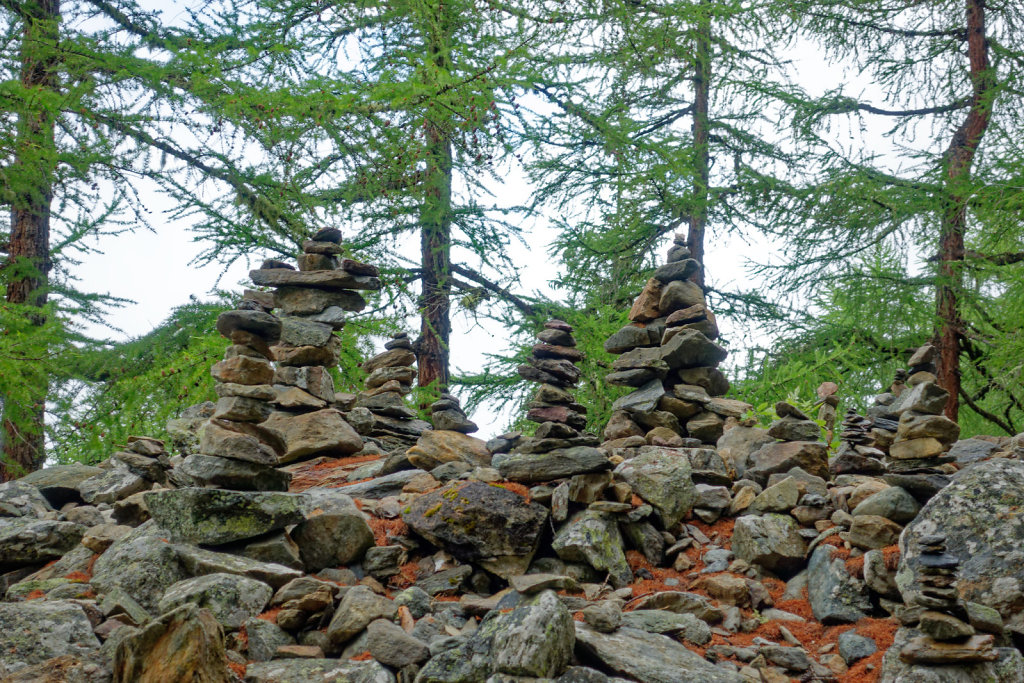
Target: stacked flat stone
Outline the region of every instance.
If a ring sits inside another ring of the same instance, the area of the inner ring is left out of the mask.
[[[875,446],[884,452],[888,451],[889,446],[895,438],[899,418],[891,411],[906,388],[907,373],[906,369],[899,369],[894,373],[894,378],[887,391],[875,396],[873,404],[867,411],[867,417],[872,419],[872,437],[874,438]]]
[[[898,420],[894,439],[888,448],[888,469],[892,472],[906,472],[926,470],[953,461],[954,457],[946,455],[953,443],[957,441],[960,431],[959,425],[942,414],[949,394],[935,383],[935,375],[926,369],[934,352],[927,344],[911,358],[911,370],[906,387],[889,407],[889,413],[880,418]],[[929,362],[922,362],[921,358],[927,358]],[[875,428],[880,422],[876,418]]]
[[[715,443],[723,433],[725,417],[742,415],[741,404],[718,398],[727,392],[730,383],[717,368],[728,352],[712,340],[719,338],[715,315],[707,306],[701,287],[688,279],[700,269],[700,264],[689,256],[684,237],[678,233],[668,253],[668,262],[656,271],[634,303],[629,315],[631,323],[611,336],[604,344],[605,350],[619,356],[606,380],[609,384],[635,388],[633,392],[620,398],[613,406],[614,413],[603,436],[616,447],[633,446],[643,443],[676,447]]]
[[[825,382],[820,385],[816,391],[818,399],[817,405],[819,405],[818,420],[825,424],[826,436],[825,441],[831,443],[834,433],[835,422],[837,417],[837,407],[839,403],[839,398],[837,394],[839,389],[838,385],[833,382]]]
[[[377,267],[342,257],[341,233],[337,229],[325,228],[303,243],[303,253],[297,257],[299,271],[279,260],[267,260],[260,269],[249,272],[254,284],[273,288],[273,303],[279,312],[280,332],[271,349],[278,366],[273,375],[275,409],[262,425],[279,438],[283,445],[278,464],[313,456],[343,456],[362,450],[362,440],[333,405],[336,394],[329,369],[337,364],[341,341],[333,333],[344,326],[346,312],[362,310],[367,304],[357,290],[377,290],[381,287]]]
[[[216,382],[215,390],[219,397],[213,415],[200,427],[198,451],[187,457],[175,471],[197,486],[243,490],[286,491],[291,476],[275,469],[285,446],[278,436],[260,424],[270,416],[276,395],[271,345],[279,342],[282,330],[281,321],[252,299],[245,299],[236,310],[226,311],[217,318],[217,330],[233,343],[225,351],[223,360],[213,365],[211,372]]]
[[[993,649],[994,638],[990,635],[977,635],[973,626],[968,622],[969,617],[965,604],[960,600],[956,577],[960,562],[956,556],[947,552],[945,534],[937,533],[922,536],[917,540],[921,547],[916,578],[920,589],[913,594],[912,602],[925,609],[920,616],[917,629],[925,635],[912,639],[900,652],[900,658],[905,662],[927,664],[960,664],[993,660],[997,657]]]
[[[885,453],[874,446],[875,441],[872,431],[873,421],[857,413],[855,409],[850,408],[845,415],[840,436],[841,442],[835,457],[830,463],[830,470],[834,475],[849,474],[874,475],[885,473],[886,468],[882,459]]]
[[[362,367],[368,374],[365,390],[359,393],[354,402],[355,407],[367,409],[372,415],[372,426],[366,431],[367,435],[382,442],[388,449],[399,448],[409,448],[423,432],[430,429],[430,424],[417,419],[417,413],[405,403],[416,375],[416,357],[407,333],[402,332],[394,335],[385,345],[385,351],[363,362]]]
[[[130,436],[127,440],[124,450],[116,452],[109,459],[110,466],[97,474],[84,480],[77,487],[83,501],[89,504],[115,503],[143,491],[167,486],[169,482],[169,473],[173,473],[170,461],[162,441],[150,437]]]
[[[454,396],[446,392],[442,392],[439,399],[430,406],[431,414],[431,420],[435,429],[455,431],[465,434],[469,434],[477,432],[479,428],[474,422],[470,420],[462,409],[459,400]]]

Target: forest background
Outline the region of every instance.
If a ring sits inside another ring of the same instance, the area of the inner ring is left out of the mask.
[[[385,291],[345,327],[337,388],[360,388],[359,362],[395,330],[417,336],[422,393],[447,383],[473,408],[486,436],[516,425],[527,397],[515,370],[543,319],[559,316],[574,325],[586,358],[579,396],[599,432],[620,390],[602,383],[613,359],[600,344],[618,328],[674,233],[682,232],[706,268],[698,275],[730,350],[731,395],[749,401],[764,415],[777,398],[810,404],[819,382],[837,381],[848,407],[863,409],[917,346],[931,340],[940,348],[940,377],[966,433],[1014,434],[1024,429],[1024,309],[1024,157],[1022,13],[1017,3],[986,0],[544,1],[402,0],[180,3],[97,0],[0,0],[0,178],[7,222],[1,222],[0,386],[5,477],[51,461],[100,460],[129,434],[162,435],[166,419],[213,395],[209,367],[223,352],[213,321],[239,298],[247,269],[267,257],[289,257],[319,227],[338,226],[353,256],[384,267]]]

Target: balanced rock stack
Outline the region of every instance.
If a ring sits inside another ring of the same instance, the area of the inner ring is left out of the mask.
[[[439,430],[448,430],[467,434],[476,433],[480,429],[473,421],[469,420],[466,414],[462,409],[459,400],[454,396],[446,392],[442,392],[439,399],[430,406],[431,414],[431,420],[435,428]]]
[[[381,287],[376,267],[338,256],[343,252],[340,230],[328,228],[321,230],[303,244],[303,252],[298,258],[299,271],[283,261],[267,260],[261,269],[251,271],[250,276],[255,284],[274,288],[273,303],[279,311],[280,329],[278,338],[271,349],[278,366],[273,375],[275,409],[260,426],[281,440],[280,464],[315,455],[342,456],[362,450],[362,439],[332,405],[336,398],[329,368],[337,365],[341,342],[333,333],[344,326],[346,311],[359,311],[367,304],[357,290],[377,290]]]
[[[583,358],[577,349],[571,326],[561,320],[548,320],[538,335],[538,342],[533,348],[530,363],[519,366],[518,371],[523,378],[540,384],[529,406],[527,419],[540,425],[532,438],[524,438],[514,433],[490,442],[492,452],[503,455],[493,459],[503,477],[520,482],[540,482],[610,468],[607,457],[595,448],[599,439],[594,435],[582,431],[586,426],[585,407],[576,402],[571,392],[582,374],[575,364]]]
[[[958,557],[947,552],[944,534],[937,533],[919,537],[918,576],[919,591],[913,597],[914,602],[925,609],[920,615],[917,629],[925,635],[910,638],[909,642],[900,649],[900,659],[907,663],[933,665],[940,664],[959,665],[996,660],[997,655],[993,648],[994,635],[977,635],[974,627],[968,622],[969,616],[965,604],[960,600],[957,584]]]
[[[792,467],[799,467],[808,473],[827,480],[829,476],[827,445],[820,441],[821,431],[820,426],[796,407],[786,402],[776,402],[775,411],[779,418],[768,428],[767,437],[779,440],[765,443],[747,457],[744,475],[764,487],[772,475],[788,472]]]
[[[842,423],[841,442],[835,458],[830,462],[830,470],[834,475],[849,474],[875,475],[885,473],[886,467],[882,460],[885,454],[874,446],[874,437],[872,433],[872,420],[858,414],[855,409],[849,408]]]
[[[887,391],[875,396],[873,405],[868,408],[867,415],[872,421],[872,435],[875,447],[887,453],[889,447],[895,438],[898,421],[898,417],[892,413],[893,407],[906,389],[907,371],[899,368],[894,375],[894,379]]]
[[[413,445],[418,437],[431,428],[429,424],[417,418],[417,412],[407,405],[405,397],[411,392],[412,383],[416,375],[416,357],[407,333],[396,333],[385,345],[385,351],[363,362],[362,367],[367,372],[366,389],[358,394],[353,403],[354,408],[368,410],[359,421],[359,430],[363,435],[379,441],[387,451],[407,449]]]
[[[890,472],[906,472],[926,470],[952,461],[956,458],[947,454],[950,448],[959,438],[960,426],[942,414],[949,394],[931,380],[925,380],[904,391],[897,403],[892,406],[893,414],[898,416],[898,424],[895,437],[888,450],[889,459],[887,465]]]
[[[110,466],[82,481],[77,486],[78,492],[85,503],[95,505],[106,503],[113,504],[144,491],[168,485],[168,474],[171,470],[171,463],[167,455],[162,441],[148,437],[131,436],[127,440],[125,449],[114,453],[107,462]]]
[[[637,437],[643,437],[645,443],[676,447],[715,443],[723,433],[725,417],[738,415],[734,403],[715,398],[725,394],[730,384],[716,366],[727,356],[727,351],[712,340],[719,338],[714,315],[707,306],[701,287],[688,279],[701,268],[699,263],[689,257],[684,238],[677,234],[668,254],[668,262],[656,270],[635,302],[629,314],[630,324],[613,334],[604,344],[605,351],[620,355],[606,379],[610,384],[636,388],[633,392],[618,399],[604,436],[616,446],[638,445]]]
[[[282,323],[251,299],[247,299],[235,310],[224,312],[218,317],[217,330],[233,342],[226,350],[223,359],[211,368],[219,398],[213,415],[200,427],[198,452],[188,456],[176,470],[191,485],[239,490],[286,491],[291,476],[275,468],[285,447],[278,435],[260,425],[273,413],[273,402],[278,395],[274,385],[275,372],[271,362],[271,346],[281,341]]]

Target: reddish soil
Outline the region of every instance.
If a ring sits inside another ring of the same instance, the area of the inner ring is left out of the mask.
[[[275,607],[257,616],[258,619],[266,620],[272,623],[276,624],[277,618],[278,613],[281,611],[282,607]]]
[[[402,520],[398,519],[388,520],[370,516],[368,523],[374,535],[375,543],[378,546],[392,545],[392,539],[400,536],[404,536],[408,534],[408,527]]]

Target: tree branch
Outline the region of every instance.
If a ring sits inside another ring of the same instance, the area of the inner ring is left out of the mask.
[[[457,273],[470,280],[477,283],[497,295],[502,299],[512,304],[526,316],[533,316],[535,313],[535,307],[524,300],[498,284],[487,279],[474,270],[458,264],[452,264],[451,267],[452,272]]]

